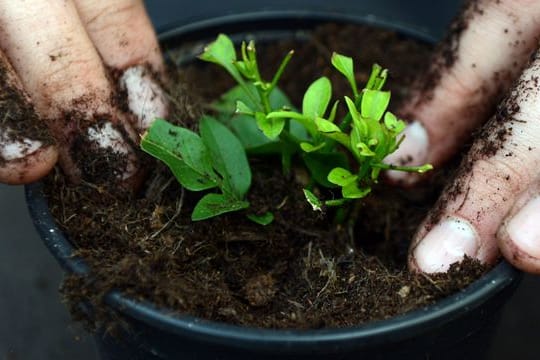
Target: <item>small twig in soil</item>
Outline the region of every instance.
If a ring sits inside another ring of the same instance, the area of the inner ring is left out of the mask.
[[[279,205],[277,205],[276,209],[279,210],[284,206],[285,206],[288,200],[288,196],[285,196],[284,198]]]
[[[305,306],[298,302],[288,299],[287,298],[287,302],[294,306],[295,307],[299,309],[304,310],[305,308]]]
[[[312,247],[312,243],[311,240],[308,244],[308,252],[307,256],[304,261],[305,261],[305,267],[303,270],[303,277],[306,282],[307,283],[310,290],[313,289],[312,285],[310,279],[309,281],[308,271],[311,267],[311,257]]]
[[[104,187],[94,184],[84,180],[81,180],[81,184],[82,184],[94,190],[100,194],[101,195],[105,195],[112,199],[117,199],[118,197],[109,193]]]
[[[159,199],[167,188],[172,182],[175,178],[172,176],[168,176],[165,182],[161,173],[157,173],[160,175],[155,176],[150,183],[147,190],[145,194],[146,199],[153,202],[159,202]]]
[[[145,239],[146,240],[155,238],[173,223],[180,214],[183,206],[185,192],[183,186],[181,189],[181,193],[180,197],[177,202],[176,207],[175,213],[173,215],[163,226],[154,233]]]
[[[178,250],[183,242],[184,240],[184,239],[182,236],[181,238],[174,247],[172,253],[171,251],[171,255],[175,255]]]
[[[435,287],[438,291],[442,293],[443,291],[437,283],[430,277],[426,274],[425,273],[421,273],[422,276]]]
[[[232,235],[224,239],[225,242],[242,242],[259,241],[263,241],[267,239],[267,237],[265,236],[256,234],[252,232],[244,231],[246,232],[241,232],[236,235]]]
[[[320,249],[319,252],[321,266],[322,265],[326,266],[326,269],[322,270],[321,273],[322,276],[326,276],[328,277],[327,281],[321,290],[317,294],[315,300],[319,299],[319,298],[337,278],[335,267],[335,262],[331,259],[327,259],[324,255]]]
[[[298,227],[292,225],[285,221],[281,219],[276,218],[276,223],[283,226],[288,230],[289,230],[311,237],[318,238],[322,238],[323,234]]]

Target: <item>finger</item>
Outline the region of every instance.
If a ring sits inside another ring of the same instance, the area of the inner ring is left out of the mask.
[[[500,228],[497,235],[499,243],[499,247],[505,258],[515,266],[527,272],[540,274],[540,233],[538,224],[540,224],[540,180],[538,178],[533,186],[520,195],[509,214]]]
[[[19,80],[4,54],[0,52],[0,82],[2,86],[0,93],[0,182],[11,184],[22,184],[34,181],[47,174],[55,164],[57,159],[57,152],[52,138],[37,116],[29,98],[24,92]]]
[[[126,92],[128,99],[127,104],[131,112],[136,115],[134,126],[141,132],[147,129],[156,117],[165,117],[167,113],[167,103],[165,95],[158,84],[158,78],[163,71],[163,62],[156,36],[141,0],[76,0],[75,2],[79,13],[89,35],[104,61],[109,67],[120,71],[119,84]]]
[[[450,34],[438,49],[433,59],[431,68],[416,84],[412,97],[402,110],[403,117],[419,121],[406,131],[408,137],[401,148],[386,160],[391,163],[400,162],[409,165],[418,165],[428,163],[438,166],[454,154],[468,139],[475,128],[489,117],[499,100],[522,70],[538,43],[537,37],[540,33],[540,2],[529,0],[479,0],[467,2],[468,6],[452,26]],[[390,178],[397,181],[414,182],[418,178],[402,173],[392,172]]]
[[[120,177],[126,179],[135,173],[136,161],[133,149],[127,144],[129,129],[113,105],[113,92],[100,58],[79,20],[75,7],[70,1],[60,1],[47,0],[27,2],[16,2],[8,0],[0,0],[0,43],[20,78],[23,85],[34,102],[36,110],[41,118],[45,119],[58,143],[62,165],[67,174],[74,179],[82,177],[94,181]],[[111,165],[111,158],[116,159],[115,164]],[[131,134],[132,139],[136,139],[136,134]],[[39,31],[28,31],[28,29],[39,29]]]
[[[446,189],[432,213],[425,222],[414,240],[411,250],[411,268],[426,272],[445,271],[451,263],[461,260],[466,254],[487,263],[493,262],[498,255],[496,235],[504,219],[513,207],[518,196],[534,185],[538,178],[538,170],[540,166],[540,121],[540,55],[536,53],[529,68],[523,73],[515,87],[475,142],[461,167],[461,173],[450,187]]]

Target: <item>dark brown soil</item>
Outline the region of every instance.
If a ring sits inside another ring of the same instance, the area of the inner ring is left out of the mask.
[[[177,312],[230,323],[270,328],[297,328],[346,327],[377,319],[384,319],[434,302],[468,285],[485,271],[484,267],[470,260],[452,267],[449,273],[431,276],[409,274],[405,268],[408,244],[416,228],[434,202],[450,175],[451,170],[439,170],[421,187],[407,191],[380,185],[359,209],[354,251],[350,253],[347,233],[343,227],[333,223],[333,214],[313,212],[305,200],[296,176],[289,180],[282,177],[279,164],[267,159],[253,159],[252,164],[255,170],[249,199],[255,212],[273,211],[276,218],[273,224],[263,227],[247,220],[244,213],[235,213],[202,222],[190,223],[189,214],[200,196],[185,192],[162,165],[153,165],[143,194],[121,195],[90,183],[72,185],[58,172],[47,179],[50,207],[59,224],[92,269],[92,276],[84,278],[69,277],[63,285],[64,295],[76,313],[79,301],[90,299],[100,314],[102,296],[111,289],[118,289],[138,299],[148,300]],[[258,47],[271,72],[290,48],[296,49],[295,57],[284,78],[282,87],[298,105],[303,91],[320,74],[330,76],[335,85],[336,97],[348,93],[346,84],[329,68],[330,52],[336,51],[355,57],[359,81],[366,81],[372,62],[378,62],[391,69],[390,86],[397,101],[404,96],[415,74],[424,70],[431,47],[402,38],[394,33],[365,27],[326,25],[316,30],[311,40],[302,44],[288,42]],[[196,64],[173,76],[185,79],[179,86],[184,92],[188,83],[192,89],[191,98],[212,99],[232,84],[213,66]],[[190,105],[189,109],[177,109],[187,117],[178,121],[193,125],[188,115],[198,115],[197,106]],[[92,321],[106,321],[105,317],[99,316]],[[178,104],[185,104],[185,97]]]

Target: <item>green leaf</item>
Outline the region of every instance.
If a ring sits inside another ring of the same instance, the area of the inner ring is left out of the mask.
[[[371,188],[369,187],[368,187],[361,189],[358,187],[356,182],[352,182],[346,186],[342,187],[342,194],[344,198],[351,199],[358,199],[363,198],[371,192]]]
[[[266,213],[262,215],[250,214],[247,215],[248,219],[258,224],[265,226],[270,224],[274,221],[274,217],[273,213],[269,212],[266,212]]]
[[[362,97],[361,108],[361,113],[362,117],[372,119],[379,121],[382,117],[386,110],[390,101],[391,93],[386,91],[370,90],[364,90]]]
[[[315,123],[319,131],[325,133],[340,133],[341,131],[339,127],[333,123],[325,119],[319,117],[315,119]]]
[[[323,142],[317,145],[314,145],[306,142],[302,142],[301,144],[300,142],[300,146],[303,151],[309,153],[314,152],[321,149],[322,148],[327,144]]]
[[[224,184],[223,191],[238,199],[242,199],[249,189],[251,182],[251,172],[245,152],[242,145],[233,133],[222,124],[213,118],[204,115],[200,122],[200,132],[202,140],[208,149],[211,157],[213,166],[223,178]]]
[[[328,175],[333,168],[338,167],[348,168],[348,160],[346,155],[340,152],[326,153],[312,152],[314,153],[304,153],[303,158],[304,162],[314,180],[319,184],[325,187],[332,188],[336,187],[335,185],[328,181]]]
[[[194,191],[206,190],[218,186],[219,179],[213,170],[209,152],[199,136],[193,132],[187,129],[173,125],[162,119],[157,119],[145,134],[141,141],[141,149],[164,162],[171,170],[180,183],[189,190]]]
[[[280,118],[293,119],[295,120],[308,131],[311,136],[316,136],[317,130],[313,120],[304,115],[294,111],[277,110],[279,111],[274,111],[266,115],[269,118]]]
[[[353,58],[345,56],[334,52],[331,59],[332,64],[338,71],[344,75],[349,82],[353,92],[355,99],[358,95],[358,93],[356,81],[354,73],[354,69]]]
[[[339,207],[350,201],[349,199],[341,198],[342,199],[337,199],[327,200],[323,203],[328,207]]]
[[[328,122],[329,121],[333,123],[335,119],[337,111],[338,106],[339,104],[339,100],[336,100],[331,110],[330,114],[328,118]]]
[[[348,134],[335,132],[333,133],[321,133],[326,137],[336,141],[345,147],[350,150],[351,149],[350,142],[350,138]]]
[[[236,57],[236,51],[233,43],[229,37],[223,34],[219,34],[216,40],[208,45],[204,50],[204,52],[198,57],[202,60],[218,64],[226,69],[237,82],[242,82],[242,78],[239,71],[235,65]]]
[[[268,118],[264,113],[258,112],[254,114],[255,116],[258,127],[269,139],[274,140],[280,135],[283,130],[285,126],[285,118]]]
[[[235,113],[239,114],[250,115],[251,115],[255,112],[243,102],[240,100],[239,99],[236,103],[236,108]]]
[[[380,65],[376,64],[373,64],[372,69],[372,73],[371,71],[370,77],[365,87],[366,89],[373,90],[381,90],[383,87],[386,81],[388,76],[388,72],[387,69],[383,69]]]
[[[304,194],[308,202],[312,207],[314,211],[322,211],[322,204],[321,200],[318,199],[316,195],[309,190],[307,189],[303,189]]]
[[[353,182],[354,182],[358,179],[358,175],[352,174],[349,170],[342,168],[338,167],[333,169],[332,170],[328,175],[328,180],[332,183],[343,187],[348,185]]]
[[[356,129],[357,129],[358,133],[358,135],[362,138],[367,136],[368,130],[367,126],[361,117],[359,113],[355,104],[349,97],[345,96],[345,100],[350,114],[353,120],[353,124]]]
[[[243,88],[239,86],[235,86],[230,90],[223,94],[220,99],[212,104],[213,108],[218,111],[218,119],[234,132],[245,148],[249,153],[264,154],[276,154],[280,153],[279,142],[270,139],[261,132],[254,118],[250,115],[240,114],[235,112],[237,103],[239,100],[251,109],[256,109],[260,108],[245,92]],[[278,88],[274,88],[270,95],[270,103],[272,108],[276,109],[280,109],[285,107],[292,108],[289,100],[283,92]],[[300,124],[293,120],[290,124],[290,133],[297,138],[303,140],[308,138],[305,128]],[[255,91],[255,89],[250,83],[247,87]]]
[[[376,155],[369,147],[369,146],[364,143],[360,142],[361,143],[357,143],[356,146],[359,150],[360,148],[360,155],[362,156],[371,157]]]
[[[203,220],[223,214],[228,212],[232,212],[248,208],[250,203],[231,198],[223,194],[210,193],[205,195],[196,205],[191,216],[192,221],[198,221]]]
[[[398,119],[394,114],[390,112],[386,112],[385,116],[384,117],[384,122],[387,128],[396,134],[400,134],[405,128],[406,125],[404,121]]]
[[[233,63],[236,68],[244,77],[249,78],[251,77],[250,69],[248,69],[248,67],[244,61],[234,61]]]
[[[312,119],[319,117],[324,117],[332,95],[332,86],[330,80],[325,77],[321,77],[309,86],[303,98],[302,113],[306,116]]]

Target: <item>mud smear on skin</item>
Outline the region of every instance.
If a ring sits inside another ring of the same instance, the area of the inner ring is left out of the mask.
[[[13,70],[8,68],[0,60],[0,83],[2,87],[0,91],[0,129],[4,130],[7,129],[11,130],[7,134],[7,141],[18,142],[23,142],[27,140],[41,141],[44,147],[52,145],[55,143],[46,126],[38,117],[34,108],[30,101],[15,84],[12,75],[8,72]],[[6,161],[0,154],[0,167],[4,165]]]
[[[92,269],[92,276],[87,278],[70,277],[64,282],[63,293],[75,316],[86,321],[90,327],[108,325],[117,318],[103,303],[103,295],[115,288],[139,300],[148,300],[179,313],[188,313],[203,318],[268,328],[298,328],[345,327],[377,319],[384,319],[431,303],[461,289],[479,277],[487,269],[472,260],[453,266],[448,274],[425,276],[409,274],[405,268],[408,244],[416,228],[436,199],[452,170],[439,170],[428,183],[411,192],[379,184],[361,209],[356,229],[358,250],[351,255],[344,250],[348,242],[345,230],[333,224],[333,214],[313,212],[305,200],[301,185],[282,176],[279,163],[265,158],[253,159],[253,183],[249,198],[254,213],[275,212],[275,223],[265,227],[249,222],[243,213],[234,213],[202,222],[190,223],[189,216],[200,195],[185,192],[162,165],[153,167],[145,187],[147,195],[119,194],[91,184],[72,185],[58,172],[46,180],[51,209],[60,226]],[[315,30],[312,40],[301,44],[288,41],[259,47],[264,68],[276,69],[284,54],[294,47],[295,57],[285,74],[282,87],[293,96],[294,104],[301,104],[302,91],[319,75],[329,75],[335,83],[336,97],[349,93],[348,86],[330,67],[330,51],[337,51],[361,60],[356,66],[360,83],[366,81],[373,62],[378,62],[392,70],[390,84],[398,101],[408,93],[407,86],[416,73],[424,69],[429,47],[403,38],[393,33],[364,27],[328,25]],[[213,66],[198,63],[175,73],[183,82],[169,90],[170,94],[189,92],[191,99],[212,100],[232,85],[227,75]],[[195,128],[200,106],[191,104],[189,108],[175,109],[173,113],[183,114],[183,119],[170,119]],[[79,310],[79,303],[90,299],[96,312],[91,319]],[[186,98],[172,103],[182,107]],[[339,195],[329,191],[322,194],[328,197]]]

